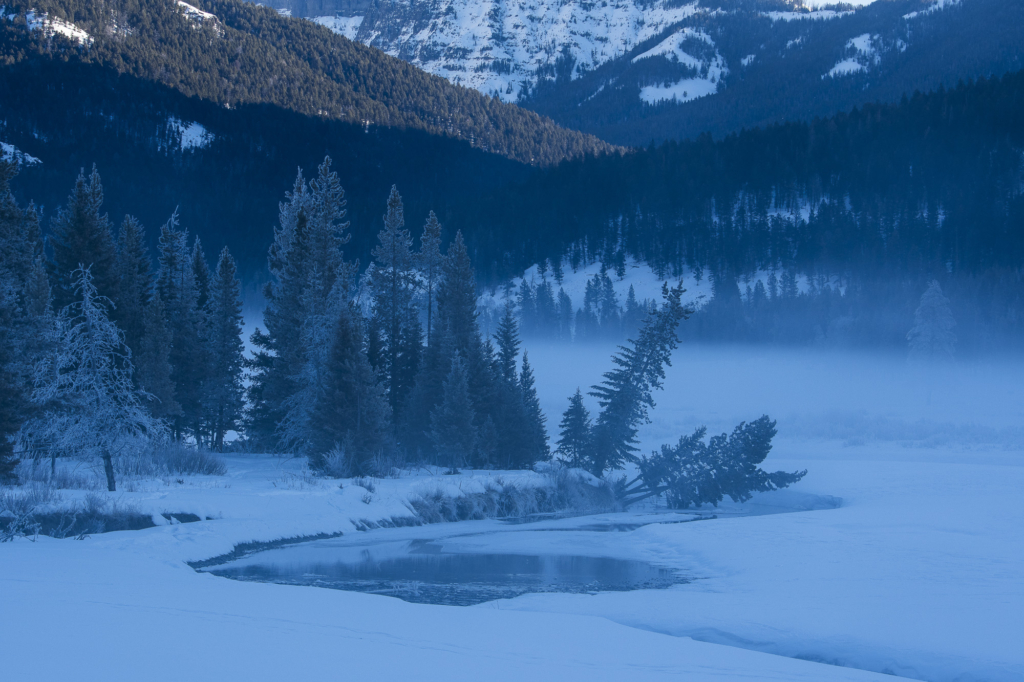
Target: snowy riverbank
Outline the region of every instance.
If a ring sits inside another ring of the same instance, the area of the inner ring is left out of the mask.
[[[226,476],[154,483],[122,495],[147,513],[193,513],[204,521],[97,535],[81,541],[43,538],[0,545],[0,646],[7,680],[333,679],[490,679],[883,680],[882,672],[927,680],[1024,680],[1024,623],[1024,504],[1024,448],[1018,444],[1020,364],[958,365],[929,373],[893,360],[765,351],[749,352],[682,349],[643,437],[645,449],[672,439],[701,416],[714,429],[766,411],[780,419],[780,434],[766,467],[810,472],[794,489],[755,497],[745,508],[731,505],[715,520],[598,534],[572,547],[559,546],[556,534],[525,530],[494,548],[487,534],[453,536],[461,525],[356,531],[362,521],[409,515],[408,499],[436,486],[474,490],[496,475],[536,484],[536,473],[441,476],[422,474],[374,482],[374,493],[347,480],[343,488],[306,477],[298,460],[230,457]],[[340,532],[385,540],[415,533],[438,537],[454,551],[626,556],[681,570],[694,581],[664,590],[577,595],[535,594],[466,608],[411,604],[393,598],[308,587],[240,582],[196,572],[185,563],[225,554],[238,544]],[[559,355],[531,348],[531,358],[547,381],[540,391],[551,424],[574,386],[593,383],[607,354],[576,349],[576,367],[557,366]]]

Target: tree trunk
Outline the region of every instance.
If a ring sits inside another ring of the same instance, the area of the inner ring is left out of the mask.
[[[112,459],[110,454],[108,451],[104,451],[102,457],[109,492],[115,492],[116,490],[114,472],[112,464]]]

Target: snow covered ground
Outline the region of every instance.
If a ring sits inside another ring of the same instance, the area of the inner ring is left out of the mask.
[[[640,433],[644,451],[675,439],[703,422],[715,433],[766,412],[778,420],[779,436],[766,467],[810,472],[794,489],[757,497],[749,503],[795,513],[723,517],[697,523],[646,526],[630,532],[597,534],[571,550],[580,554],[643,559],[683,571],[696,580],[665,590],[578,595],[537,594],[470,607],[420,606],[385,597],[305,587],[239,582],[195,572],[184,563],[229,552],[235,544],[322,533],[352,533],[359,521],[409,514],[405,501],[438,485],[475,491],[492,473],[443,478],[426,472],[377,482],[375,493],[347,481],[343,488],[307,477],[296,459],[230,457],[227,476],[144,482],[120,497],[147,512],[191,512],[212,520],[100,535],[80,541],[43,538],[0,545],[0,647],[6,680],[94,679],[119,680],[334,678],[497,679],[884,680],[883,673],[927,680],[1024,680],[1024,504],[1024,362],[1018,359],[965,362],[933,367],[907,364],[904,358],[760,348],[686,347],[679,349],[650,424]],[[608,367],[608,346],[529,346],[550,429],[577,385],[586,388]],[[554,534],[526,530],[495,548],[488,533],[445,540],[461,550],[564,554]],[[364,538],[434,533],[436,528],[370,530]],[[830,496],[843,500],[838,509],[805,503]],[[540,476],[514,473],[525,486],[542,483]]]

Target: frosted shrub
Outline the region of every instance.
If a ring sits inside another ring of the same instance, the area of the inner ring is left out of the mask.
[[[352,467],[351,462],[344,449],[340,446],[336,446],[321,458],[322,466],[320,470],[324,476],[335,478],[347,478],[351,476],[352,472]]]
[[[66,463],[61,463],[52,471],[50,465],[40,466],[39,460],[30,459],[21,461],[16,470],[18,481],[45,484],[51,488],[69,490],[96,490],[102,488],[102,482],[95,472],[91,470],[91,465],[87,462],[80,460],[71,460]]]
[[[381,448],[370,460],[366,466],[370,474],[378,478],[399,478],[401,473],[401,468],[404,463],[395,449],[388,452]]]
[[[217,456],[209,451],[197,448],[192,448],[180,443],[171,442],[158,445],[152,451],[152,459],[155,466],[163,472],[174,475],[224,475],[227,471],[225,463]]]

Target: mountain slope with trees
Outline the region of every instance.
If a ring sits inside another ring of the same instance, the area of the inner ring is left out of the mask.
[[[30,5],[17,3],[5,6],[5,21],[0,22],[0,60],[8,65],[45,58],[106,66],[121,74],[161,83],[186,94],[229,108],[244,104],[270,104],[310,116],[364,126],[418,130],[468,141],[475,147],[527,163],[544,165],[584,154],[611,150],[610,146],[590,136],[558,127],[549,119],[429,75],[407,63],[347,39],[311,22],[283,17],[271,9],[235,0],[195,0],[195,6],[174,0],[109,0],[99,3],[76,0],[45,0]]]

